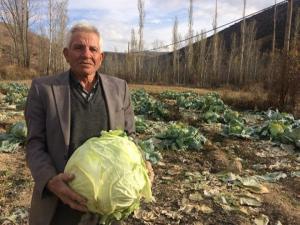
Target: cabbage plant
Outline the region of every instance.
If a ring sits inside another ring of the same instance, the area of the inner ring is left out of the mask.
[[[20,121],[16,123],[15,122],[11,128],[9,133],[13,135],[15,137],[25,141],[25,139],[27,135],[27,127],[24,121]]]
[[[101,224],[109,224],[113,220],[120,220],[127,216],[139,207],[141,198],[148,202],[152,200],[151,183],[147,174],[147,170],[141,153],[135,143],[128,138],[123,131],[117,130],[102,133],[100,137],[94,137],[89,139],[75,151],[67,163],[65,172],[74,174],[75,178],[70,183],[70,187],[75,191],[87,199],[87,206],[90,212],[96,213],[101,215]]]

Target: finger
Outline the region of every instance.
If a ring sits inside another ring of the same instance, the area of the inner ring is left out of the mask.
[[[88,212],[88,210],[86,206],[85,205],[81,205],[81,204],[65,196],[62,198],[60,199],[62,200],[64,204],[66,204],[70,206],[70,208],[83,212]]]
[[[74,179],[75,176],[72,174],[65,173],[61,173],[60,176],[61,179],[65,182],[69,182]]]
[[[69,187],[68,188],[68,189],[66,193],[67,197],[74,201],[75,201],[83,205],[86,205],[87,201],[85,198],[74,191]]]
[[[63,180],[63,176],[64,175],[60,174],[58,175],[57,175],[53,177],[49,180],[47,184],[47,188],[54,193],[60,193],[63,189],[64,185],[66,185],[64,181]]]
[[[76,202],[72,201],[69,205],[71,208],[82,212],[88,212],[88,211],[87,207]]]
[[[72,200],[78,202],[83,205],[86,205],[87,200],[82,196],[75,192],[70,188],[65,180],[70,178],[68,174],[61,174],[60,177],[59,182],[60,180],[60,185],[57,185],[55,189],[55,193],[61,197],[59,198],[67,198]]]

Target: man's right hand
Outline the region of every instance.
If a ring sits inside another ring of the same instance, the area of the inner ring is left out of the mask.
[[[68,182],[69,182],[74,179],[74,177],[76,176],[65,173],[61,173],[53,177],[48,181],[47,186],[48,190],[54,193],[63,203],[68,205],[73,209],[83,212],[87,212],[88,210],[86,206],[86,204],[87,200],[75,192],[68,186]]]

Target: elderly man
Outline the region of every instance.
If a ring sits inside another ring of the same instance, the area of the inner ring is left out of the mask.
[[[28,128],[28,136],[26,148],[26,158],[35,182],[32,198],[30,216],[30,225],[65,225],[86,224],[96,224],[97,220],[86,222],[82,221],[82,215],[87,212],[86,201],[83,197],[71,190],[67,184],[75,177],[63,172],[67,161],[74,151],[89,138],[99,136],[102,130],[121,129],[125,130],[129,135],[135,133],[134,116],[127,84],[124,80],[102,74],[97,72],[103,60],[102,43],[98,30],[93,26],[81,23],[75,25],[71,28],[67,37],[67,44],[63,51],[65,57],[70,66],[70,70],[58,75],[38,78],[33,80],[29,93],[25,110],[25,117]]]

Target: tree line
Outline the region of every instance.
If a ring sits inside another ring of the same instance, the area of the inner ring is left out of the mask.
[[[174,18],[174,23],[171,31],[173,44],[171,53],[165,53],[145,51],[144,46],[144,27],[146,16],[144,0],[137,0],[137,6],[139,17],[138,30],[132,29],[127,51],[123,53],[107,53],[102,69],[102,72],[118,76],[134,83],[149,83],[192,86],[197,87],[219,87],[225,85],[240,88],[260,83],[266,90],[270,91],[270,99],[280,99],[273,104],[283,105],[288,102],[295,105],[298,92],[297,85],[300,81],[299,45],[300,19],[299,0],[288,0],[287,15],[285,27],[284,49],[280,49],[276,46],[278,17],[277,8],[277,0],[274,0],[273,15],[273,33],[271,38],[272,46],[270,51],[261,51],[262,41],[257,40],[257,25],[255,21],[248,22],[245,13],[247,6],[247,0],[241,0],[243,8],[239,32],[232,33],[230,39],[230,47],[226,46],[225,39],[218,30],[218,4],[219,0],[215,0],[215,10],[213,22],[213,35],[208,38],[206,30],[195,32],[193,27],[194,13],[194,0],[189,0],[187,32],[184,37],[178,31],[179,22],[177,17]],[[68,0],[0,0],[0,20],[4,25],[9,35],[11,43],[11,63],[23,68],[33,68],[38,75],[53,74],[67,69],[62,53],[68,20]],[[153,44],[153,49],[158,48],[163,44],[156,40]],[[29,27],[34,27],[34,33],[40,34],[33,43],[34,36]],[[298,7],[293,9],[293,2],[298,3]]]
[[[8,32],[11,44],[10,55],[10,63],[18,66],[22,68],[33,68],[38,74],[50,74],[58,72],[66,68],[66,64],[63,58],[62,51],[67,27],[68,17],[67,12],[68,0],[0,0],[0,20]]]
[[[273,26],[273,32],[267,40],[257,40],[257,23],[253,20],[247,20],[245,13],[247,5],[247,0],[242,0],[243,6],[242,18],[239,31],[231,34],[229,49],[225,44],[225,39],[217,29],[218,25],[218,0],[215,0],[215,11],[213,23],[213,35],[208,37],[205,31],[195,34],[193,27],[193,0],[189,0],[188,27],[185,42],[180,41],[184,38],[178,32],[178,18],[174,17],[174,24],[172,30],[172,53],[161,54],[154,52],[142,51],[140,42],[143,41],[141,36],[133,29],[131,33],[131,40],[128,45],[128,51],[123,54],[116,54],[112,53],[107,56],[102,71],[111,74],[115,74],[133,83],[152,83],[214,88],[224,86],[229,86],[237,89],[259,85],[269,92],[269,98],[273,105],[280,108],[288,104],[295,107],[299,93],[300,73],[300,41],[299,37],[300,33],[300,14],[299,1],[297,1],[299,7],[293,8],[293,0],[288,0],[287,15],[285,19],[284,47],[280,49],[277,45],[277,22],[278,17],[277,8],[285,3],[277,4],[277,0],[274,0],[274,7],[270,9],[273,14],[272,20]],[[264,42],[268,42],[272,43],[270,49],[266,51],[261,50]],[[143,28],[142,24],[145,18],[143,16],[139,29]]]

